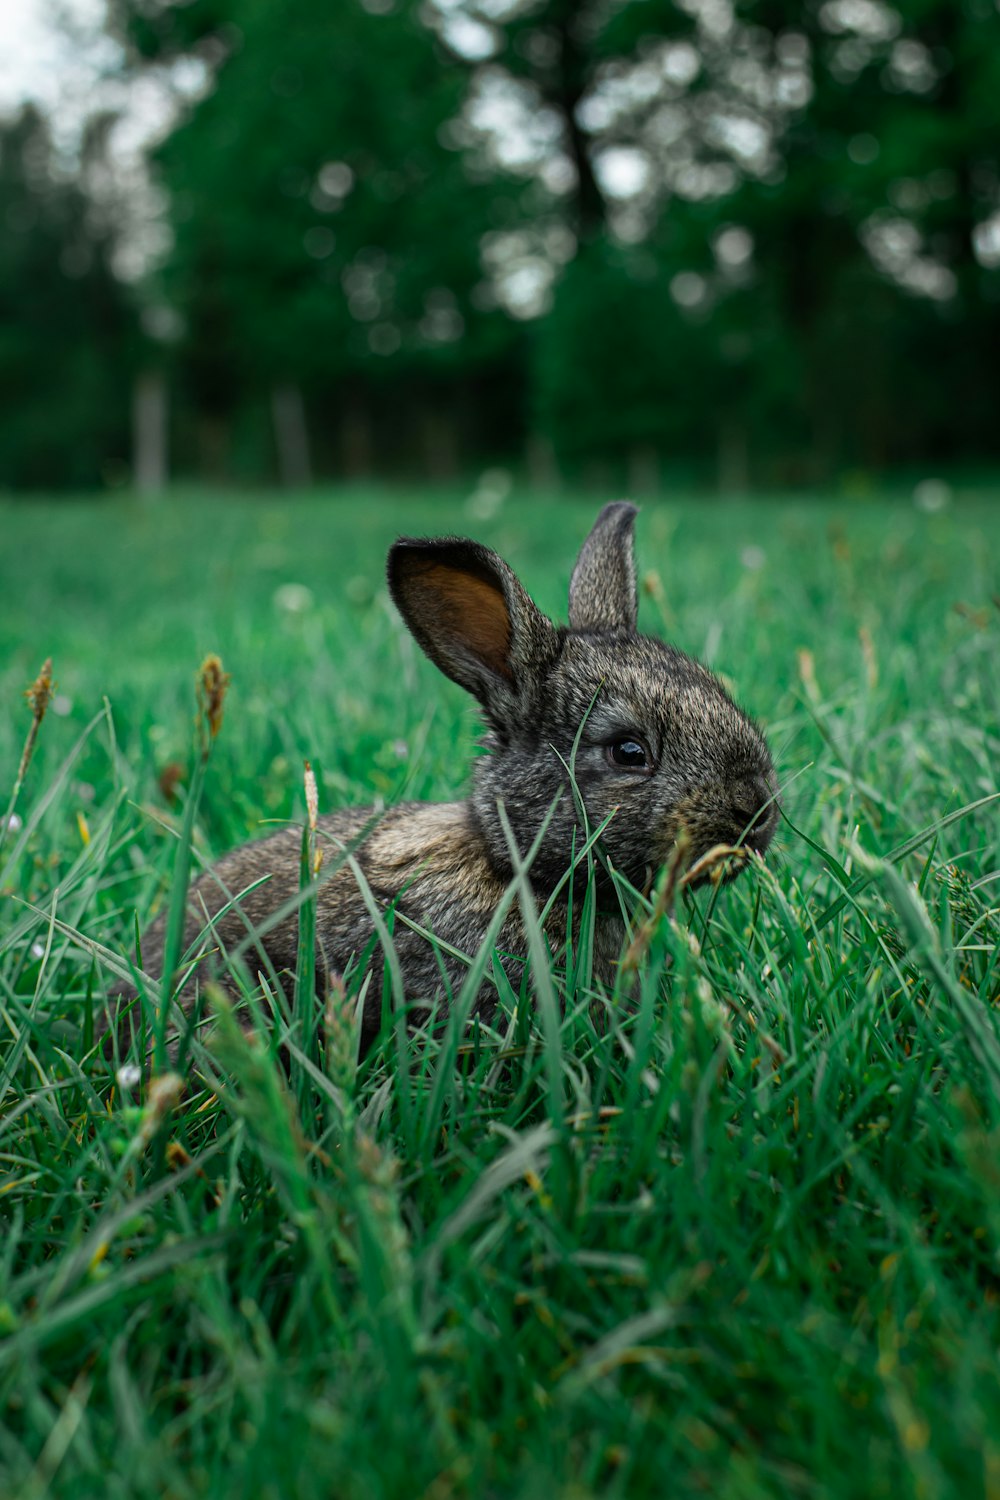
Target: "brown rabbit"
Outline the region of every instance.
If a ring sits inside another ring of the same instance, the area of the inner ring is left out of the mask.
[[[381,1024],[383,955],[368,902],[395,910],[393,940],[406,1002],[440,1001],[457,993],[513,878],[509,833],[523,858],[548,817],[528,878],[541,903],[557,888],[592,831],[606,823],[599,844],[607,863],[641,888],[670,855],[680,829],[687,829],[692,861],[719,843],[741,843],[762,854],[770,842],[776,819],[774,770],[764,737],[709,671],[677,649],[636,632],[637,598],[633,547],[634,505],[618,501],[604,507],[581,550],[569,587],[569,628],[555,625],[539,611],[507,564],[493,551],[471,540],[400,538],[388,554],[388,587],[404,621],[430,660],[477,699],[485,715],[487,755],[477,759],[468,800],[437,804],[403,803],[376,817],[371,808],[345,809],[319,819],[318,832],[330,875],[317,891],[316,985],[371,952],[372,977],[363,1011],[362,1044],[371,1041]],[[234,995],[238,988],[223,959],[240,949],[252,973],[262,966],[287,979],[296,964],[301,832],[293,827],[238,848],[191,886],[185,946],[202,956],[182,998],[189,999],[198,978],[214,974]],[[596,975],[610,985],[625,933],[617,896],[606,874],[600,890],[594,955]],[[525,937],[518,902],[512,901],[493,944],[516,992],[524,965]],[[567,889],[564,883],[545,923],[553,952],[566,941]],[[163,955],[162,917],[143,940],[144,967],[158,977]],[[497,998],[489,966],[474,1007],[488,1020]],[[350,846],[369,890],[364,893],[341,851]]]

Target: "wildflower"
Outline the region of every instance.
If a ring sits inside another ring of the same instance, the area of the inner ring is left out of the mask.
[[[309,610],[313,607],[314,600],[312,592],[307,586],[299,583],[289,582],[278,587],[275,591],[273,597],[273,602],[276,608],[290,614],[303,613]]]
[[[952,500],[952,489],[945,481],[935,478],[929,478],[918,482],[913,492],[913,503],[918,510],[929,514],[944,510]]]
[[[116,1079],[119,1089],[123,1093],[131,1091],[138,1083],[141,1077],[141,1070],[139,1066],[133,1063],[125,1063],[117,1070]]]

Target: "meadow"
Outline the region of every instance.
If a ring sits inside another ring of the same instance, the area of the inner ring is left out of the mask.
[[[0,818],[14,789],[33,712],[23,694],[49,656],[56,685],[0,841],[0,1488],[3,1497],[519,1497],[864,1497],[1000,1497],[1000,513],[989,494],[960,494],[930,512],[906,494],[734,501],[678,496],[647,502],[638,522],[643,624],[714,666],[767,731],[782,782],[782,823],[766,862],[723,889],[682,896],[670,912],[638,900],[630,959],[640,999],[629,1011],[592,992],[584,953],[536,966],[529,993],[507,996],[504,1024],[411,1037],[397,1025],[359,1063],[344,1010],[246,1040],[224,1013],[183,1084],[133,1074],[94,1045],[94,1018],[142,924],[169,901],[186,838],[196,863],[305,810],[303,760],[316,768],[321,806],[458,795],[477,749],[472,704],[424,659],[395,616],[382,579],[386,546],[400,532],[474,534],[507,557],[542,608],[563,619],[570,566],[602,498],[509,495],[482,484],[473,495],[360,489],[305,496],[180,494],[145,508],[129,497],[0,505]],[[232,681],[197,801],[195,675],[207,652],[218,652]]]

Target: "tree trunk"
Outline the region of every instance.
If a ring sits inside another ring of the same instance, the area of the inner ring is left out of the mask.
[[[340,424],[340,452],[343,471],[349,478],[369,478],[373,471],[374,436],[371,415],[366,403],[357,397],[347,399],[342,409]]]
[[[165,378],[160,370],[147,370],[137,377],[133,392],[132,415],[133,443],[133,482],[138,493],[145,498],[162,492],[167,482],[167,392]]]
[[[528,434],[525,447],[525,461],[529,483],[533,489],[544,491],[553,491],[559,489],[561,482],[561,476],[554,446],[551,439],[537,432]]]
[[[280,483],[287,488],[305,487],[312,483],[312,471],[307,420],[300,386],[292,383],[276,385],[272,391],[272,410]]]
[[[197,426],[199,462],[199,474],[213,483],[224,484],[229,478],[230,438],[230,425],[228,417],[214,412],[203,412]]]
[[[574,198],[574,227],[580,240],[585,242],[597,237],[604,227],[606,215],[605,203],[592,166],[589,142],[577,119],[577,110],[591,80],[593,65],[581,35],[577,0],[557,0],[550,8],[549,17],[559,44],[559,58],[554,87],[545,91],[548,100],[561,114],[565,123],[567,146],[578,178]]]
[[[652,497],[658,493],[661,486],[660,463],[660,454],[653,443],[637,443],[630,446],[627,457],[627,487],[631,495],[641,497]]]
[[[746,496],[749,486],[749,466],[746,422],[737,415],[720,418],[718,426],[718,483],[721,494],[732,497]]]
[[[423,464],[427,477],[435,481],[444,482],[454,479],[459,469],[457,434],[452,416],[439,405],[428,403],[420,408],[418,417]]]

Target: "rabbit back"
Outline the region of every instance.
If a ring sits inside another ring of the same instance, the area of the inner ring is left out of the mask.
[[[385,922],[391,916],[391,937],[406,1000],[420,1013],[420,1001],[441,1003],[444,990],[456,995],[501,903],[507,884],[494,871],[467,802],[428,804],[410,802],[385,810],[365,837],[365,827],[375,816],[371,808],[346,809],[318,819],[317,835],[328,877],[321,870],[316,898],[316,985],[321,996],[331,980],[362,959],[375,938],[362,1023],[362,1043],[367,1046],[381,1027],[385,953],[369,906],[372,902]],[[301,830],[292,827],[234,850],[193,882],[189,895],[183,951],[200,956],[179,998],[188,1007],[207,978],[212,978],[236,1001],[240,988],[231,970],[238,958],[253,977],[260,971],[276,979],[290,1000],[297,960]],[[523,919],[515,899],[496,937],[506,976],[516,993],[521,981],[527,944]],[[142,954],[144,971],[161,978],[165,919],[161,915],[144,936]],[[566,908],[556,905],[546,920],[546,937],[554,951],[566,941]],[[598,945],[607,958],[603,978],[611,979],[611,955],[617,955],[623,930],[620,920]],[[486,980],[473,1007],[488,1021],[496,1005],[496,985]],[[343,855],[359,838],[352,856],[361,880]]]

